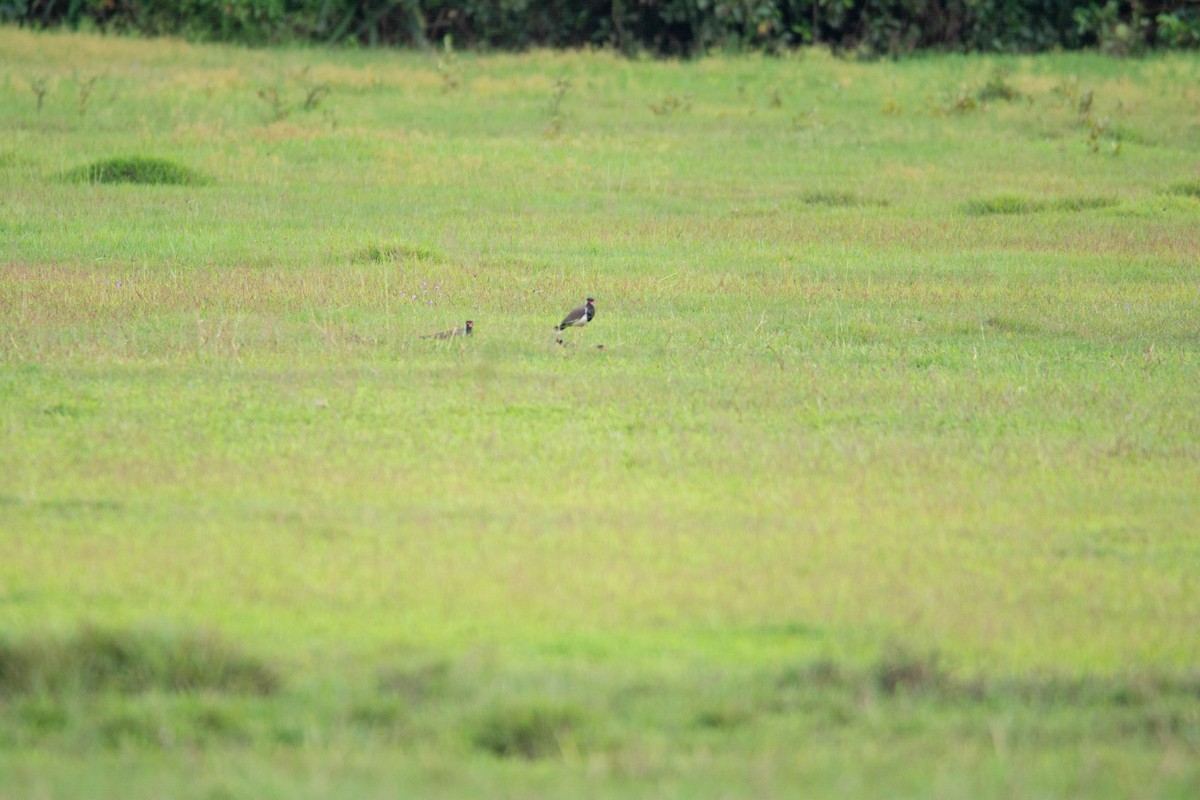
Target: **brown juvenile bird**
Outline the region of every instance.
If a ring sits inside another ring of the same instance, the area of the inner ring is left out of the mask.
[[[460,336],[467,336],[473,334],[473,320],[467,320],[464,328],[456,328],[434,334],[422,336],[421,338],[426,339],[432,338],[442,340],[448,339]]]
[[[560,332],[570,327],[583,327],[594,318],[595,314],[594,298],[588,297],[584,305],[579,306],[570,311],[564,318],[561,323],[554,328],[555,332]],[[561,344],[561,338],[557,338]]]

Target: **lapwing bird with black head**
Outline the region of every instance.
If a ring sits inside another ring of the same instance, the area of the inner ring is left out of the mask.
[[[464,328],[456,328],[449,330],[423,336],[420,338],[427,339],[431,338],[442,340],[453,338],[460,336],[468,336],[473,334],[473,320],[466,320]]]
[[[554,328],[555,331],[560,333],[568,328],[585,326],[594,318],[595,314],[594,298],[588,297],[584,304],[573,309],[565,316],[561,323]],[[560,344],[562,341],[561,336],[555,338]]]

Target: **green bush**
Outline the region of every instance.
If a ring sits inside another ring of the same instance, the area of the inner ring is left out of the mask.
[[[1157,41],[1161,46],[1179,48],[1195,48],[1200,47],[1200,7],[1181,8],[1167,13],[1160,13],[1155,17]]]
[[[818,41],[865,56],[898,56],[926,49],[1033,52],[1059,47],[1095,47],[1117,55],[1133,55],[1148,47],[1200,47],[1200,11],[1192,0],[1158,0],[1150,4],[1117,0],[856,0],[410,0],[0,0],[0,19],[41,27],[89,23],[101,29],[256,45],[295,41],[420,46],[449,37],[461,46],[483,48],[611,46],[629,53],[644,51],[662,55],[691,55],[719,48],[773,51]]]

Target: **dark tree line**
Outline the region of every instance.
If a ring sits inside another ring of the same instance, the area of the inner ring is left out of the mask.
[[[818,42],[866,56],[898,56],[925,50],[972,52],[1035,52],[1058,48],[1096,48],[1124,56],[1151,49],[1200,47],[1200,0],[0,0],[0,20],[34,27],[80,26],[109,31],[258,45],[294,42],[420,47],[450,39],[459,47],[517,50],[533,47],[611,47],[630,54],[691,55],[722,49],[776,51]]]

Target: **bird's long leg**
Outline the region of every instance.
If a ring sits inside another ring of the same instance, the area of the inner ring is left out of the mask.
[[[576,346],[577,344],[576,338],[578,334],[576,330],[578,326],[571,325],[565,328],[559,333],[557,339],[558,343],[564,347]],[[566,339],[566,335],[569,330],[571,333],[571,339]]]

